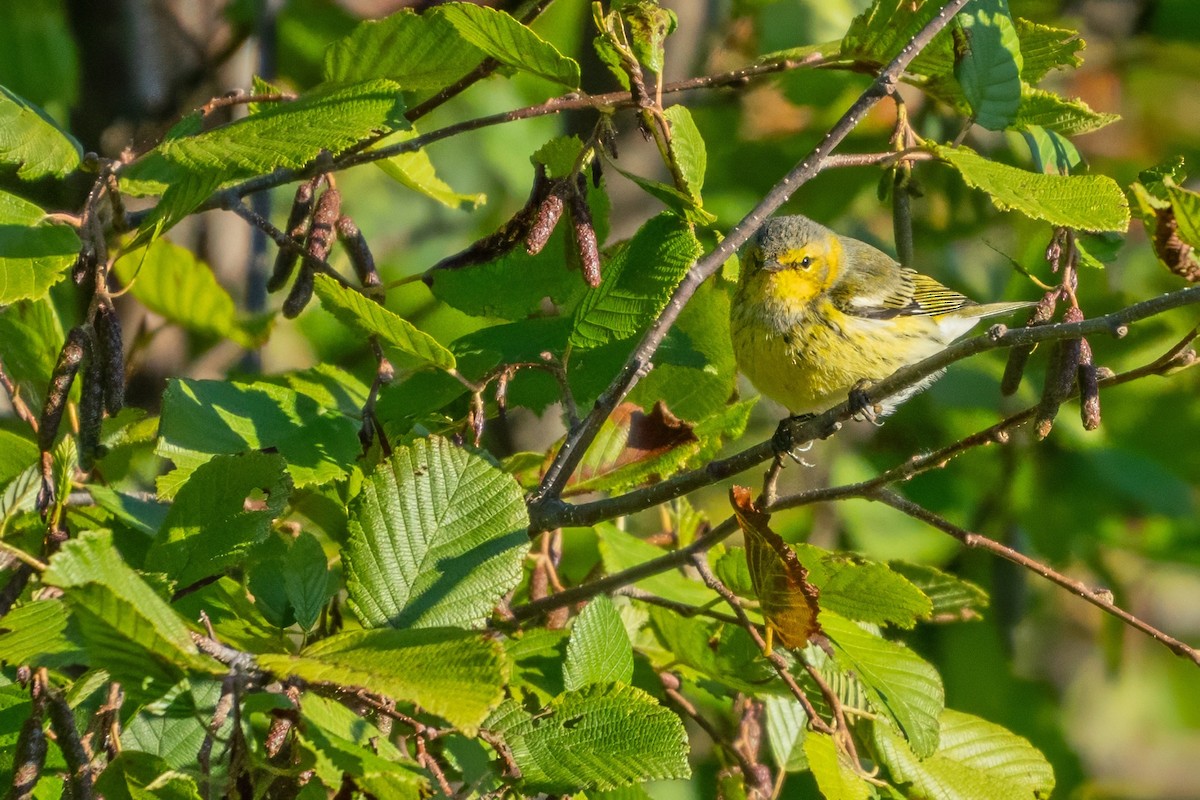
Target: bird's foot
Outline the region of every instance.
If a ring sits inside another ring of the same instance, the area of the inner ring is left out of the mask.
[[[793,432],[793,426],[815,417],[815,414],[807,413],[803,414],[792,415],[781,421],[772,439],[772,446],[775,452],[781,455],[785,454],[803,466],[812,467],[813,465],[802,458],[799,454],[807,452],[813,445],[813,440],[797,443]]]
[[[869,390],[874,383],[866,378],[856,383],[849,392],[848,405],[854,419],[865,420],[878,427],[884,424],[877,418],[883,408],[871,400]]]

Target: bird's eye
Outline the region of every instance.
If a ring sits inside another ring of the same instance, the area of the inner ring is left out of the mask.
[[[808,256],[804,256],[799,263],[802,269],[808,269],[812,264],[812,258]]]

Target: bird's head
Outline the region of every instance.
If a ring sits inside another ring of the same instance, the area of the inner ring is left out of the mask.
[[[759,284],[760,289],[793,303],[805,303],[830,287],[837,275],[842,249],[838,236],[826,228],[803,215],[773,217],[763,225],[743,251],[742,280],[744,285]]]

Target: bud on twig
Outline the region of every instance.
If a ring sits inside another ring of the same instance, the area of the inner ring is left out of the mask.
[[[286,232],[296,242],[302,244],[306,238],[311,219],[316,182],[321,178],[318,177],[301,184],[296,191],[287,223]],[[299,258],[299,252],[281,246],[278,251],[272,273],[267,284],[267,290],[272,293],[282,288],[290,277]]]
[[[581,173],[577,175],[574,191],[570,193],[568,211],[572,224],[580,258],[582,271],[586,282],[592,287],[599,286],[602,280],[601,263],[598,247],[598,243],[590,209],[586,197],[587,190],[586,181]]]
[[[110,416],[116,415],[123,407],[125,383],[125,373],[122,332],[119,317],[110,302],[101,302],[97,307],[94,321],[97,350],[96,357],[102,367],[104,406]]]
[[[361,231],[349,216],[341,216],[337,222],[337,235],[348,255],[354,270],[362,286],[366,289],[378,288],[382,283],[373,256]]]

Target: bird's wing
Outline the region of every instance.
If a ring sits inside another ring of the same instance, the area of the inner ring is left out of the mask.
[[[843,312],[855,316],[872,319],[889,319],[901,316],[939,316],[975,305],[974,301],[944,286],[935,280],[908,268],[900,267],[893,262],[890,269],[869,270],[860,275],[858,281],[844,283],[835,293],[834,302]]]

